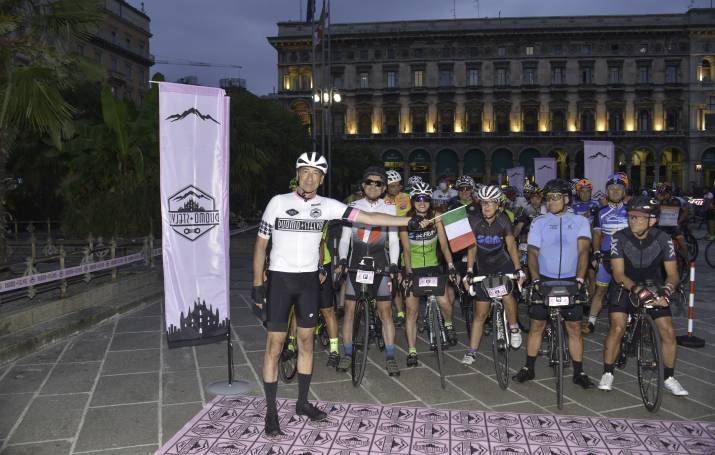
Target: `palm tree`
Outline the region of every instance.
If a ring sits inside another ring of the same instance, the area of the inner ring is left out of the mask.
[[[94,64],[70,52],[70,47],[79,41],[86,41],[104,17],[100,3],[96,0],[0,0],[0,262],[5,262],[6,254],[5,228],[8,214],[5,208],[5,197],[8,186],[11,182],[6,173],[6,164],[15,139],[21,131],[30,131],[48,137],[57,148],[61,148],[62,139],[70,137],[73,131],[72,117],[74,109],[64,98],[62,93],[79,81],[101,77],[101,73]]]

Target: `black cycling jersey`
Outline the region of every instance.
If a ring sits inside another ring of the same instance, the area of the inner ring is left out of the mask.
[[[645,239],[638,239],[628,227],[613,234],[611,245],[611,259],[624,259],[624,272],[626,276],[637,283],[643,283],[650,281],[657,285],[664,285],[665,277],[663,263],[667,261],[675,261],[676,257],[672,239],[664,232],[656,228],[649,228]]]
[[[481,212],[478,212],[469,217],[469,221],[476,238],[477,244],[477,257],[476,266],[480,273],[486,273],[490,271],[500,271],[506,267],[513,266],[511,259],[506,249],[506,244],[505,240],[506,236],[513,236],[512,224],[507,216],[503,213],[498,213],[494,221],[490,224],[486,221]]]

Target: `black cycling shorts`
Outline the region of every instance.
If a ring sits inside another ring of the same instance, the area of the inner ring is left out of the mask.
[[[578,304],[561,307],[560,310],[562,318],[566,321],[581,321],[583,317],[583,305]],[[544,321],[549,318],[549,308],[544,304],[533,304],[529,306],[528,313],[529,317],[535,320]],[[555,280],[566,281],[575,281],[575,278],[565,278],[559,279],[542,276],[540,276],[542,282]]]
[[[630,293],[621,287],[619,286],[614,286],[609,296],[609,302],[608,313],[624,313],[633,314],[637,311],[631,300]],[[661,317],[672,317],[670,306],[666,307],[660,307],[647,309],[646,311],[654,320]]]
[[[333,306],[334,296],[333,282],[332,273],[330,273],[331,264],[327,264],[326,268],[327,276],[325,282],[320,285],[319,300],[319,309],[331,308]]]
[[[291,306],[295,307],[295,316],[298,328],[313,328],[317,322],[320,287],[318,272],[292,273],[284,272],[268,271],[265,311],[265,319],[264,324],[268,331],[275,332],[287,332],[288,322]]]

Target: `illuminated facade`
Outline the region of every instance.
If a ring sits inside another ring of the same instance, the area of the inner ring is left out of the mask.
[[[506,168],[523,164],[533,173],[533,157],[552,156],[558,160],[560,176],[567,178],[583,175],[582,140],[612,140],[616,145],[616,166],[630,174],[635,186],[651,186],[654,181],[672,180],[686,189],[714,181],[715,173],[715,9],[690,9],[686,14],[504,18],[340,24],[331,25],[331,86],[341,91],[343,102],[332,107],[332,132],[370,148],[390,166],[408,175],[421,174],[433,181],[441,175],[471,174],[479,181],[492,181]],[[310,123],[312,104],[310,23],[278,23],[278,36],[268,38],[277,51],[279,99]]]

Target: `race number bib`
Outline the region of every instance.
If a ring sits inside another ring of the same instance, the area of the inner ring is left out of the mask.
[[[489,297],[492,298],[496,298],[501,297],[507,294],[508,293],[506,287],[503,285],[502,285],[492,288],[487,288],[487,292]]]
[[[678,222],[680,208],[676,207],[665,207],[661,206],[660,210],[660,214],[658,220],[658,225],[665,227],[672,227],[677,226]]]
[[[372,271],[366,271],[358,270],[356,274],[356,280],[358,283],[367,284],[373,284],[374,280],[374,272]]]
[[[420,277],[418,281],[418,287],[422,288],[425,287],[437,287],[438,285],[438,277]]]
[[[548,306],[552,307],[561,306],[568,306],[570,303],[570,298],[567,296],[563,296],[559,297],[549,297],[548,300]]]

